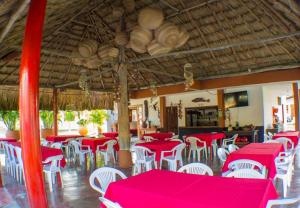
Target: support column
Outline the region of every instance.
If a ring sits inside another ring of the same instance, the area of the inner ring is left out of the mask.
[[[128,102],[128,89],[127,76],[128,72],[127,71],[127,67],[123,64],[119,64],[119,68],[118,70],[120,89],[119,87],[120,93],[120,100],[118,104],[118,127],[119,143],[120,147],[119,156],[119,166],[122,168],[127,168],[131,166],[132,164],[130,149],[130,136],[129,123]]]
[[[163,96],[161,97],[160,98],[160,124],[161,128],[166,128],[166,98],[167,97]]]
[[[300,111],[299,107],[300,109],[299,102],[299,92],[298,83],[293,83],[293,89],[294,105],[294,109],[295,113],[294,111],[295,119],[295,130],[298,131],[300,130]]]
[[[25,180],[28,200],[31,208],[47,208],[47,196],[44,187],[44,183],[42,171],[42,163],[40,142],[39,119],[39,82],[40,60],[40,55],[42,35],[46,4],[46,0],[31,0],[27,18],[24,38],[23,43],[20,70],[19,104],[20,118],[20,130],[22,153]]]
[[[217,89],[217,93],[218,109],[218,121],[219,127],[224,128],[225,126],[225,110],[224,95],[224,91],[223,89],[219,89],[218,91]]]
[[[58,93],[57,88],[54,88],[53,91],[53,100],[51,101],[53,101],[52,105],[54,106],[52,106],[53,110],[53,119],[54,135],[57,136],[58,134]]]

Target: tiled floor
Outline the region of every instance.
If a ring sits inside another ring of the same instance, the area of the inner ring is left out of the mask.
[[[54,192],[51,193],[47,190],[49,207],[56,208],[63,208],[61,207],[70,208],[84,208],[99,207],[98,194],[90,188],[88,178],[91,172],[94,168],[87,167],[85,168],[78,168],[72,162],[64,169],[63,173],[64,189],[57,186],[54,187]],[[3,180],[5,184],[5,188],[0,188],[0,208],[24,208],[29,207],[27,202],[26,193],[24,185],[20,185],[15,182],[11,177],[7,175],[2,167]],[[300,196],[300,161],[298,158],[296,161],[294,177],[292,183],[292,185],[288,192],[288,197],[293,197]],[[220,174],[220,164],[218,160],[210,161],[203,161],[213,168],[215,176]],[[131,173],[131,169],[122,170],[128,177]],[[97,163],[99,167],[99,160]],[[281,190],[280,186],[278,190]]]

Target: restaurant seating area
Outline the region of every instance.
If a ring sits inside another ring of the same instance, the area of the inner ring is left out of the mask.
[[[300,11],[300,0],[77,0],[0,0],[0,208],[175,208],[179,207],[196,208],[300,208]]]

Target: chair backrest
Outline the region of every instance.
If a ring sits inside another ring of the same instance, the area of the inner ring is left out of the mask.
[[[95,170],[90,176],[89,181],[92,188],[97,191],[103,195],[104,195],[108,187],[108,186],[111,182],[115,182],[117,180],[117,176],[122,179],[128,178],[122,172],[116,169],[108,167],[103,167]],[[96,183],[97,181],[98,185]]]
[[[60,149],[62,148],[62,143],[58,142],[53,143],[51,144],[51,148]]]
[[[289,198],[291,199],[284,198],[286,199],[270,200],[268,202],[266,208],[270,208],[274,206],[283,205],[296,205],[298,204],[299,206],[300,198]]]
[[[49,144],[50,143],[46,140],[42,140],[41,143],[42,146],[48,146]]]
[[[228,169],[232,170],[247,169],[251,169],[256,170],[265,175],[266,173],[266,167],[260,163],[256,161],[248,159],[241,159],[239,160],[235,160],[229,163],[228,165]]]
[[[4,142],[4,151],[6,158],[10,161],[11,161],[11,157],[10,150],[8,145],[10,145],[6,142]]]
[[[231,153],[239,149],[239,147],[238,146],[234,144],[230,144],[228,147],[229,154],[230,153]]]
[[[180,143],[182,144],[179,144],[176,146],[171,150],[172,152],[172,156],[175,156],[176,161],[177,160],[182,158],[182,152],[186,146],[186,144],[184,143]]]
[[[279,142],[283,144],[284,146],[285,151],[293,150],[294,148],[294,144],[291,139],[284,137],[280,137],[275,139],[274,140]]]
[[[231,139],[233,142],[233,144],[235,144],[238,137],[238,134],[234,134],[231,138]]]
[[[2,141],[0,141],[0,149],[4,149],[4,142]]]
[[[185,172],[191,174],[206,175],[213,176],[213,172],[211,168],[204,164],[200,163],[193,163],[186,165],[180,168],[177,172]]]
[[[78,141],[73,140],[69,142],[71,143],[70,144],[74,147],[75,153],[80,153],[80,149],[81,145]]]
[[[224,148],[218,148],[217,153],[217,154],[219,158],[222,162],[225,162],[227,158],[227,155],[230,153]]]
[[[272,139],[270,137],[268,134],[264,134],[264,142]]]
[[[17,161],[15,155],[15,147],[13,146],[14,145],[8,144],[9,152],[11,161],[16,163]]]
[[[107,208],[122,208],[118,203],[114,202],[111,201],[103,197],[99,197],[99,199],[106,207]]]
[[[144,162],[146,161],[146,157],[150,152],[151,154],[151,150],[145,147],[141,146],[134,146],[131,148],[134,153],[135,151],[136,157],[136,162]]]
[[[229,173],[226,177],[243,178],[251,178],[262,179],[266,178],[266,176],[259,172],[255,170],[251,169],[239,169]]]
[[[149,142],[157,140],[158,139],[156,139],[151,136],[143,136],[144,140],[147,142]]]
[[[22,167],[23,167],[22,152],[21,148],[19,147],[15,147],[16,157],[17,160],[19,165]]]
[[[268,132],[269,138],[272,139],[274,135],[270,132]]]
[[[173,138],[168,141],[176,141],[182,143],[184,142],[180,139],[173,139]]]
[[[114,150],[114,148],[113,148],[116,143],[117,145],[117,141],[115,140],[110,140],[106,142],[102,145],[106,145],[106,151],[109,152],[113,152]]]
[[[190,137],[186,137],[185,141],[188,142],[189,142],[190,146],[190,149],[194,150],[197,149],[198,145],[197,144],[201,142],[202,142],[201,139],[195,137],[189,136]]]
[[[60,162],[63,158],[63,155],[56,155],[58,156],[53,156],[49,157],[44,161],[42,162],[45,164],[51,163],[50,164],[50,171],[56,171],[60,169]]]

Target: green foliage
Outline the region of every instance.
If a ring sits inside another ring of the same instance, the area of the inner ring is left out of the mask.
[[[72,111],[66,111],[65,114],[65,119],[64,120],[68,122],[71,122],[75,120],[75,113]]]
[[[42,121],[43,127],[45,129],[49,129],[53,128],[54,118],[53,111],[49,111],[43,110],[44,111],[40,111],[40,117]]]
[[[76,123],[79,125],[83,127],[86,127],[87,126],[89,121],[86,119],[81,119]]]
[[[16,125],[19,118],[19,112],[17,111],[0,111],[0,117],[2,121],[3,121],[5,125],[8,129],[9,130],[13,131],[16,130]]]
[[[92,110],[91,112],[89,121],[94,124],[98,125],[99,127],[103,125],[104,121],[105,120],[109,119],[109,115],[103,110]]]

